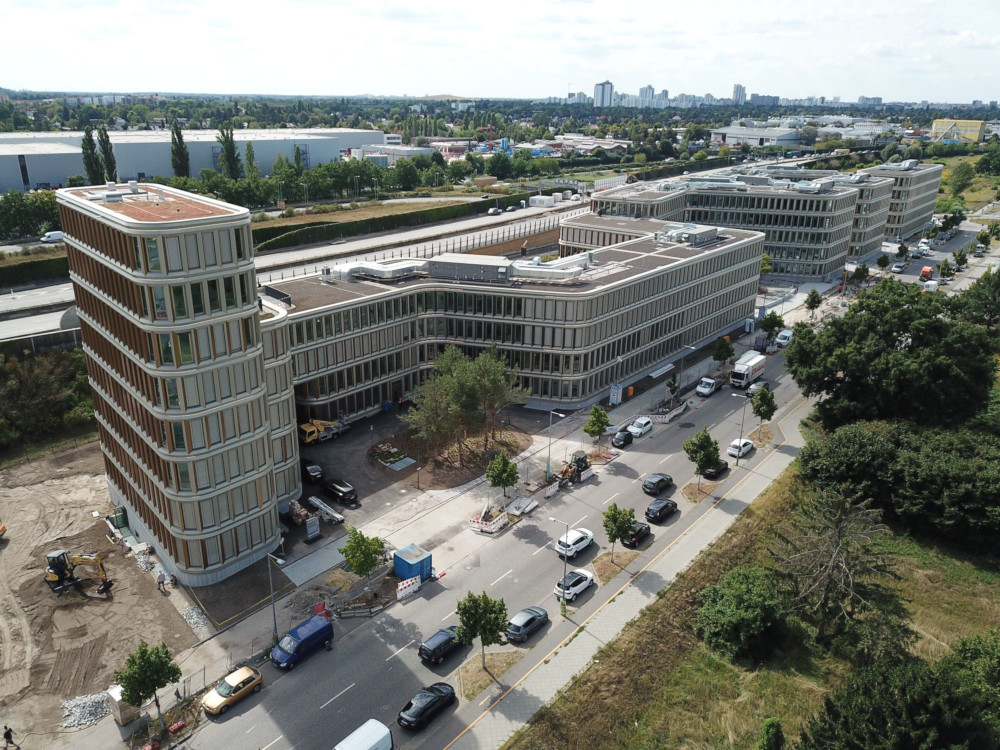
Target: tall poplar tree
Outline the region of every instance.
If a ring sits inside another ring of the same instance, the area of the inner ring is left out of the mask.
[[[118,176],[115,157],[112,144],[106,126],[101,124],[98,130],[98,144],[103,165],[103,171],[105,179],[110,182],[118,183]]]
[[[175,177],[190,177],[190,165],[189,152],[184,140],[180,124],[175,120],[171,127],[171,162]]]
[[[225,177],[234,180],[240,179],[243,171],[240,155],[235,143],[232,124],[222,124],[219,129],[217,140],[222,148],[219,159],[222,173]]]
[[[101,185],[104,181],[104,167],[94,141],[92,128],[89,125],[84,128],[84,135],[82,143],[82,154],[83,166],[86,173],[88,182],[92,185]]]

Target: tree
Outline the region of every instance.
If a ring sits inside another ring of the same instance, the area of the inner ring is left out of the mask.
[[[863,261],[857,265],[853,274],[853,279],[859,283],[864,283],[868,278],[870,274],[870,270],[867,264]]]
[[[65,187],[81,187],[86,185],[86,178],[82,175],[68,175],[65,180]]]
[[[782,750],[786,747],[786,742],[781,723],[779,719],[773,717],[765,720],[758,737],[757,750]]]
[[[954,299],[956,311],[959,318],[973,324],[982,326],[992,334],[1000,322],[1000,272],[988,268],[970,287],[959,296]]]
[[[486,173],[495,177],[499,180],[503,180],[507,179],[511,176],[513,169],[510,157],[503,151],[495,151],[490,157],[486,164]]]
[[[754,415],[760,419],[760,426],[762,429],[762,424],[764,420],[770,421],[776,410],[776,403],[773,393],[767,388],[760,388],[757,392],[751,399],[751,407]]]
[[[955,263],[959,267],[963,267],[967,264],[968,258],[967,252],[963,249],[958,249],[952,253]]]
[[[771,259],[768,253],[763,253],[761,260],[761,275],[765,276],[773,272],[773,267]]]
[[[256,182],[259,178],[259,168],[256,162],[255,150],[252,141],[248,141],[245,148],[245,156],[246,174],[251,183]]]
[[[890,503],[894,488],[901,479],[897,470],[899,449],[896,444],[897,438],[886,422],[860,422],[843,426],[821,438],[809,441],[799,452],[798,460],[803,474],[815,487],[831,490],[855,502],[870,499],[884,507]]]
[[[782,600],[773,574],[759,567],[746,566],[736,568],[725,574],[717,585],[707,587],[698,594],[703,604],[695,619],[696,628],[708,647],[734,658],[764,655],[769,638],[780,619]]]
[[[905,244],[901,242],[897,249],[896,254],[897,260],[903,260],[907,257],[908,248]]]
[[[184,140],[180,123],[175,120],[171,127],[171,164],[175,177],[179,177],[186,178],[190,176],[190,165],[189,152]]]
[[[610,424],[610,422],[606,411],[602,409],[599,405],[595,404],[590,411],[590,418],[583,428],[584,433],[597,440],[599,444],[602,437],[605,433]]]
[[[495,342],[488,349],[481,351],[471,363],[468,374],[473,391],[473,395],[482,408],[482,419],[490,421],[490,431],[484,434],[484,452],[488,447],[488,440],[491,434],[495,440],[499,412],[505,407],[514,403],[522,403],[525,399],[525,390],[518,385],[518,374],[515,369],[508,367]]]
[[[611,553],[611,561],[614,561],[615,542],[623,542],[630,538],[635,521],[634,510],[630,508],[620,508],[616,503],[612,503],[610,507],[603,513],[603,525],[608,537],[608,541],[612,544]]]
[[[231,124],[221,124],[216,139],[221,146],[221,152],[219,156],[219,162],[223,176],[233,180],[238,180],[244,175],[239,151],[235,143],[233,127]]]
[[[101,124],[98,130],[98,145],[100,150],[104,171],[105,179],[110,182],[118,183],[118,176],[113,148],[108,132],[105,126]]]
[[[150,648],[144,640],[140,640],[139,647],[128,656],[123,670],[114,672],[113,681],[122,687],[122,699],[131,706],[139,707],[152,697],[156,706],[159,724],[163,727],[163,719],[157,691],[168,685],[179,681],[181,677],[181,670],[174,661],[165,643]]]
[[[976,239],[978,243],[983,245],[988,248],[991,244],[991,240],[990,229],[988,228],[982,230],[976,235]]]
[[[683,449],[688,458],[695,464],[695,469],[698,476],[698,486],[700,490],[700,480],[704,472],[719,465],[719,449],[718,442],[710,437],[707,427],[703,427],[700,431],[683,443]]]
[[[370,589],[370,576],[380,563],[385,552],[385,543],[381,538],[365,536],[358,528],[348,526],[348,539],[344,546],[338,549],[344,556],[345,561],[352,572],[360,576],[364,576],[367,582],[366,587]]]
[[[96,145],[93,136],[92,128],[89,125],[84,128],[84,134],[82,142],[82,154],[83,166],[86,173],[88,182],[92,185],[101,185],[104,181],[104,166],[98,153]]]
[[[975,177],[975,170],[969,161],[961,161],[952,171],[949,180],[949,184],[953,195],[959,195],[971,186],[973,178]]]
[[[778,332],[785,327],[784,321],[782,316],[772,310],[766,314],[760,322],[759,327],[765,334],[769,342],[773,341]]]
[[[889,280],[861,293],[842,318],[834,318],[818,333],[801,326],[785,351],[785,366],[805,395],[825,394],[817,409],[827,429],[859,419],[903,419],[925,424],[958,424],[977,412],[985,401],[995,378],[994,343],[985,330],[948,315],[946,302],[938,295],[927,295],[916,285]]]
[[[879,255],[876,262],[883,276],[885,275],[885,272],[891,262],[889,256],[884,252]]]
[[[805,306],[810,314],[810,319],[814,318],[815,311],[821,306],[823,301],[822,296],[817,289],[814,288],[809,291],[805,300]]]
[[[503,637],[507,627],[507,609],[504,601],[491,599],[485,592],[478,596],[470,592],[466,597],[457,603],[457,612],[460,624],[456,633],[458,641],[470,646],[476,638],[480,638],[482,665],[486,670],[485,646],[504,643]]]
[[[494,458],[487,467],[486,473],[486,477],[492,487],[498,487],[502,488],[504,497],[506,498],[506,492],[508,487],[515,486],[519,479],[519,475],[517,464],[511,461],[504,452],[500,452]]]
[[[408,159],[401,159],[396,162],[395,169],[396,176],[400,189],[404,191],[411,191],[418,185],[420,180],[418,171],[412,160]]]
[[[955,276],[954,268],[950,264],[943,260],[941,263],[937,264],[936,268],[940,277],[944,279],[949,279]]]
[[[713,351],[712,358],[721,364],[725,362],[735,354],[735,350],[733,345],[728,336],[718,338]]]

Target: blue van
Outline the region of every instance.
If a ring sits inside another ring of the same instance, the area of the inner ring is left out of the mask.
[[[291,630],[278,643],[272,650],[269,658],[276,667],[290,670],[299,662],[319,647],[329,647],[333,640],[334,636],[332,624],[326,617],[315,615]]]

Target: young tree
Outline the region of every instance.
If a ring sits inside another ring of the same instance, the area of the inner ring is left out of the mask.
[[[511,461],[503,451],[496,455],[487,468],[486,477],[492,487],[497,487],[502,488],[504,497],[507,498],[507,488],[515,486],[519,479],[519,475],[517,464]]]
[[[245,162],[246,174],[251,183],[255,183],[260,177],[259,168],[256,162],[255,151],[252,141],[248,141],[245,148]]]
[[[758,326],[765,334],[768,341],[773,341],[778,332],[785,327],[784,321],[782,316],[772,310],[765,315]]]
[[[89,125],[84,128],[84,134],[82,142],[82,155],[83,165],[88,181],[91,185],[101,185],[104,181],[104,166],[98,153],[94,139],[92,129]]]
[[[504,601],[491,599],[485,592],[478,596],[471,592],[456,605],[460,624],[456,634],[459,641],[470,646],[476,638],[480,638],[482,665],[486,670],[485,646],[503,643],[503,637],[507,627],[507,609]]]
[[[523,403],[525,396],[524,389],[518,386],[518,374],[516,370],[507,366],[496,344],[494,342],[490,348],[479,353],[471,363],[469,374],[475,397],[482,409],[482,419],[490,421],[490,431],[484,434],[484,451],[488,449],[488,440],[491,433],[495,440],[499,413],[504,407],[514,403]]]
[[[908,248],[905,244],[901,242],[897,249],[896,254],[897,260],[903,260],[907,257]]]
[[[113,148],[108,132],[104,124],[100,124],[98,131],[98,145],[100,150],[104,171],[106,181],[118,183],[118,176]]]
[[[610,424],[608,413],[595,403],[590,410],[590,418],[583,428],[584,433],[597,440],[599,445],[601,439],[605,433]]]
[[[721,365],[735,354],[735,349],[728,336],[718,338],[711,357]]]
[[[163,727],[163,719],[157,691],[170,684],[177,682],[181,677],[181,670],[174,661],[165,643],[150,648],[144,640],[140,640],[139,647],[128,656],[123,670],[114,672],[113,681],[122,687],[122,697],[125,702],[138,708],[152,697],[156,706],[159,724]]]
[[[972,285],[959,296],[954,299],[958,317],[970,323],[983,326],[988,332],[993,333],[1000,322],[1000,271],[988,269]]]
[[[615,542],[623,542],[630,537],[635,520],[633,508],[620,508],[616,503],[612,503],[610,507],[603,513],[603,526],[612,545],[611,552],[611,561],[614,561]]]
[[[885,252],[881,253],[876,262],[883,276],[885,275],[885,272],[891,262],[889,257]]]
[[[233,125],[229,124],[221,124],[216,139],[221,146],[221,152],[219,156],[219,162],[223,176],[236,181],[242,177],[243,171],[240,154],[235,142]]]
[[[66,188],[75,187],[81,187],[86,185],[86,178],[82,175],[70,175],[66,177],[64,184]]]
[[[805,302],[805,306],[810,314],[810,319],[814,319],[815,312],[822,304],[823,301],[822,296],[817,289],[813,288],[808,292]]]
[[[962,161],[952,170],[949,181],[951,191],[953,195],[959,195],[971,186],[973,178],[975,177],[975,170],[970,161]]]
[[[966,250],[962,249],[958,249],[952,253],[955,263],[959,267],[963,267],[967,264],[968,260],[968,256]]]
[[[760,425],[761,429],[764,420],[770,421],[776,410],[776,403],[773,393],[767,388],[760,388],[751,400],[751,407],[754,415],[760,419]]]
[[[184,140],[180,123],[175,120],[171,127],[171,164],[175,177],[179,177],[186,178],[190,176],[190,165],[189,152]]]
[[[507,179],[511,176],[513,169],[512,161],[508,155],[503,151],[495,151],[490,157],[486,163],[486,173],[495,177],[499,180],[503,180]]]
[[[942,279],[949,279],[955,277],[955,272],[952,266],[944,260],[935,266],[939,275]]]
[[[768,253],[763,253],[761,260],[761,275],[763,276],[772,273],[773,267],[771,259]]]
[[[863,262],[857,265],[853,274],[853,279],[860,284],[864,283],[868,278],[870,274],[870,270],[867,264]]]
[[[344,556],[346,562],[351,571],[360,576],[364,576],[367,582],[366,587],[370,589],[370,576],[380,563],[385,552],[385,543],[381,538],[365,536],[358,528],[348,526],[348,539],[344,546],[338,549]]]
[[[695,469],[698,476],[698,489],[700,489],[700,480],[704,472],[719,465],[719,449],[718,442],[710,437],[707,427],[703,427],[700,431],[683,443],[683,448],[687,456],[695,465]]]
[[[780,719],[773,717],[765,720],[760,732],[756,750],[782,750],[787,746]]]
[[[780,618],[782,600],[773,574],[759,567],[737,567],[725,574],[717,585],[707,587],[698,594],[703,604],[696,617],[696,627],[706,644],[713,649],[734,658],[749,656],[762,656],[767,647],[768,638]]]
[[[411,191],[419,184],[420,180],[419,173],[413,161],[409,159],[399,159],[395,165],[395,175],[400,189],[404,191]]]

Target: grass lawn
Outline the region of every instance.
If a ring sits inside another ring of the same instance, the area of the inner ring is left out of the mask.
[[[823,697],[849,673],[849,664],[812,646],[810,639],[794,632],[775,645],[774,653],[763,663],[734,663],[708,650],[697,637],[692,622],[699,605],[697,593],[736,565],[767,564],[776,534],[786,527],[808,489],[799,481],[794,463],[735,523],[732,527],[623,631],[598,654],[593,665],[505,745],[510,750],[577,747],[626,748],[729,748],[753,750],[761,724],[771,715],[780,718],[787,738],[794,739],[810,716],[822,705]],[[914,651],[930,660],[945,655],[956,640],[995,626],[1000,619],[1000,562],[943,548],[904,534],[882,540],[887,550],[897,558],[900,587],[920,637]]]
[[[626,548],[616,543],[613,563],[610,552],[602,554],[593,561],[592,565],[599,581],[603,585],[614,578],[632,563],[638,555],[640,551]]]
[[[992,175],[977,175],[973,178],[972,185],[962,194],[969,209],[974,210],[983,206],[995,199],[1000,185],[1000,177]],[[929,159],[934,163],[944,164],[944,168],[941,185],[945,192],[939,193],[938,198],[949,197],[951,193],[948,183],[951,173],[958,164],[963,161],[969,161],[974,167],[982,156],[956,156],[958,157],[937,158]]]
[[[371,218],[378,216],[402,214],[463,203],[467,201],[442,200],[438,201],[423,201],[418,203],[362,204],[355,208],[347,208],[340,210],[335,210],[325,213],[301,213],[291,217],[285,217],[273,218],[267,221],[254,221],[251,227],[292,226],[317,222],[340,223]]]
[[[467,700],[473,700],[492,683],[496,682],[528,652],[521,650],[511,650],[498,652],[487,652],[485,656],[487,669],[483,670],[481,654],[477,653],[459,668],[460,686],[463,697]]]
[[[47,245],[33,246],[28,253],[0,253],[0,267],[14,265],[22,262],[34,260],[61,257],[65,257],[67,254],[66,246],[62,243],[57,243],[53,245]]]

